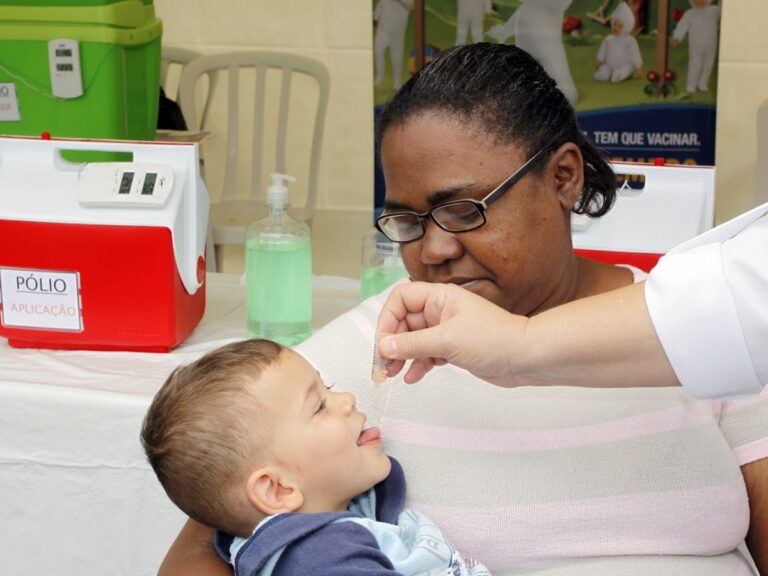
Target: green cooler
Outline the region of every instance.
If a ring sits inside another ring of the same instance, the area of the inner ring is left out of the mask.
[[[155,15],[152,0],[0,0],[0,134],[38,136],[47,131],[55,138],[60,137],[142,140],[154,140],[157,124],[162,23]]]

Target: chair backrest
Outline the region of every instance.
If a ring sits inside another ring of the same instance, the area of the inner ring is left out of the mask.
[[[211,146],[220,145],[225,136],[226,149],[221,187],[211,195],[221,203],[246,200],[260,205],[264,203],[264,192],[269,182],[269,173],[278,172],[293,175],[306,189],[306,200],[302,206],[292,201],[292,212],[302,220],[311,221],[316,206],[321,147],[330,88],[329,74],[323,64],[313,59],[293,54],[265,51],[247,51],[201,56],[184,67],[180,81],[180,103],[185,117],[190,123],[190,129],[208,129],[212,131]],[[221,79],[214,106],[227,94],[223,126],[211,128],[199,113],[199,80],[202,75],[216,72]],[[307,104],[315,93],[316,106],[313,121],[290,122],[289,110],[300,119],[307,114]],[[292,145],[298,142],[309,150],[307,162],[289,153],[289,141]],[[247,125],[245,108],[240,102],[249,98],[253,124]],[[247,185],[239,187],[243,193],[238,194],[238,174],[246,174]],[[297,128],[303,133],[296,137]],[[248,131],[240,137],[243,129]]]
[[[618,187],[616,202],[608,214],[598,219],[574,214],[571,219],[574,252],[579,255],[606,262],[631,264],[649,272],[662,255],[677,245],[713,227],[714,221],[714,167],[674,166],[654,166],[642,164],[615,163],[611,165],[618,176],[625,176],[624,183]],[[638,183],[630,185],[629,180],[634,177]]]
[[[160,85],[169,99],[179,102],[181,72],[192,61],[202,56],[198,51],[181,47],[162,45],[161,53]],[[210,108],[211,99],[216,83],[216,76],[213,72],[209,77],[209,85],[206,99],[202,107],[202,121],[205,122]],[[185,116],[186,125],[191,129],[190,119]]]
[[[184,66],[197,57],[202,56],[199,52],[189,49],[180,47],[163,45],[161,48],[161,59],[160,84],[165,90],[168,97],[175,100],[177,99],[178,87],[174,90],[169,81],[169,72],[171,69],[178,68],[178,75]]]

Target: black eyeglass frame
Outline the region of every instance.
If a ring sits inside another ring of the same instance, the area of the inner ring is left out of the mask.
[[[375,225],[378,230],[392,242],[401,243],[408,243],[422,238],[426,232],[424,222],[429,219],[433,221],[442,230],[452,233],[462,233],[478,229],[487,223],[486,211],[491,204],[500,198],[519,181],[528,174],[538,160],[544,155],[554,149],[554,144],[547,144],[532,156],[514,172],[481,200],[469,199],[456,200],[437,205],[425,212],[421,213],[410,211],[405,211],[383,214],[376,219]],[[457,204],[472,204],[483,220],[479,223],[468,228],[453,230],[440,223],[433,215],[433,211]],[[416,217],[421,229],[420,235],[405,240],[397,240],[390,237],[380,224],[382,220],[403,215]]]

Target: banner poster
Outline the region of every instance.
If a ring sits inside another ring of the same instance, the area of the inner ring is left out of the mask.
[[[714,165],[718,42],[721,0],[373,0],[374,46],[374,101],[376,113],[415,70],[417,61],[428,61],[450,46],[480,41],[517,44],[539,60],[573,105],[583,131],[611,160],[673,164]],[[383,204],[384,184],[377,156],[375,207]],[[418,59],[414,46],[423,46],[423,54]],[[423,22],[423,33],[414,23]]]

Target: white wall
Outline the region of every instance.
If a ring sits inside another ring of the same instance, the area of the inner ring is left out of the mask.
[[[768,17],[768,3],[764,0],[724,0],[723,5],[719,65],[716,153],[716,218],[719,222],[730,218],[756,205],[754,194],[756,182],[755,178],[757,162],[756,148],[757,138],[756,122],[758,107],[768,99],[768,39],[763,26],[763,16]],[[768,158],[762,158],[761,163],[768,162]]]

